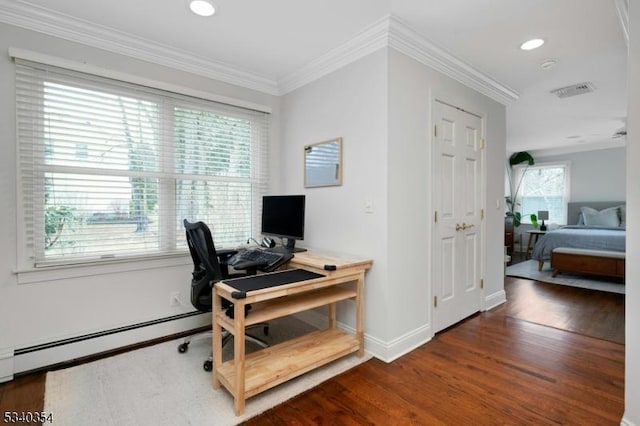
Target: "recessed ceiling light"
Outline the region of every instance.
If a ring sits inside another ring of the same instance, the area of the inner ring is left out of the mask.
[[[214,15],[216,10],[215,6],[211,2],[204,0],[190,0],[189,3],[189,7],[192,12],[200,16],[206,17]]]
[[[537,39],[532,39],[525,42],[520,45],[520,49],[525,50],[532,50],[538,48],[544,44],[544,40],[543,39],[535,38]]]

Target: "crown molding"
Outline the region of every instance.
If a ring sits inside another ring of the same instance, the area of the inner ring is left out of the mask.
[[[19,27],[123,55],[165,66],[208,78],[278,96],[279,91],[275,81],[217,62],[204,59],[195,55],[183,52],[162,44],[130,34],[71,17],[49,9],[31,5],[27,5],[7,0],[0,0],[0,21]]]
[[[629,0],[615,0],[616,10],[617,10],[618,16],[625,41],[628,47],[629,43]]]
[[[453,79],[493,99],[502,104],[507,105],[519,98],[519,93],[512,89],[500,83],[435,45],[422,36],[395,17],[390,17],[389,32],[389,46],[425,65],[436,70]]]
[[[388,45],[389,21],[389,16],[387,15],[367,27],[353,38],[336,48],[323,55],[301,68],[279,80],[278,84],[281,94],[285,94],[305,85],[358,60]]]
[[[277,81],[237,69],[226,64],[205,59],[147,39],[71,17],[49,9],[8,0],[0,0],[0,21],[16,26],[153,63],[272,95],[283,95],[305,85],[360,59],[382,48],[390,47],[503,104],[507,105],[520,97],[517,92],[498,82],[428,41],[397,18],[387,15],[367,27],[353,38],[292,73]]]
[[[318,58],[304,67],[278,81],[281,94],[285,94],[318,79],[383,47],[390,47],[499,102],[506,105],[518,99],[520,95],[516,91],[498,82],[428,41],[397,18],[387,15],[371,25],[349,41]]]

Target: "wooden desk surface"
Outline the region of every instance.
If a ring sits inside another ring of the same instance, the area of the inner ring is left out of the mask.
[[[294,256],[289,263],[297,267],[307,267],[324,270],[325,265],[331,265],[335,266],[337,270],[356,267],[362,269],[369,269],[372,265],[373,261],[370,259],[364,259],[356,256],[336,254],[327,254],[307,251],[305,252],[294,253]]]

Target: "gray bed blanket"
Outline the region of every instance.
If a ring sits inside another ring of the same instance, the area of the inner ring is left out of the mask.
[[[562,247],[625,252],[625,237],[626,233],[624,228],[611,228],[570,225],[548,232],[540,237],[533,249],[532,254],[533,259],[546,261],[550,259],[551,251],[555,248]]]

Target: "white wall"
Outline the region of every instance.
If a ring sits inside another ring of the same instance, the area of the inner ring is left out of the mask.
[[[640,168],[638,164],[640,160],[640,82],[638,78],[640,74],[640,2],[632,0],[628,3],[630,16],[629,29],[628,85],[628,105],[627,168],[627,204],[629,213],[627,221],[627,243],[626,282],[631,284],[626,287],[625,350],[625,411],[623,424],[630,425],[640,425],[640,342],[640,288],[637,284],[640,280],[640,264],[634,260],[640,259],[640,218],[636,212],[640,211]]]
[[[386,298],[387,274],[387,173],[386,151],[387,129],[386,118],[387,112],[386,97],[387,89],[386,50],[382,49],[284,96],[282,103],[282,114],[285,119],[282,126],[282,166],[285,171],[280,187],[283,193],[305,193],[307,206],[305,240],[298,245],[322,251],[346,253],[374,259],[373,268],[367,273],[365,295],[365,328],[368,345],[386,341],[387,302]],[[303,146],[335,137],[343,137],[343,186],[304,189]],[[340,321],[353,326],[353,314],[339,311]],[[371,201],[373,213],[365,213],[364,205]]]
[[[626,199],[626,148],[613,148],[567,154],[539,156],[532,152],[537,163],[557,161],[571,161],[570,201],[618,201]]]
[[[189,291],[191,264],[188,256],[167,262],[140,262],[95,268],[85,267],[79,270],[29,274],[36,282],[19,284],[17,274],[17,218],[14,66],[7,53],[8,47],[16,47],[131,74],[136,76],[272,107],[272,139],[276,151],[279,138],[279,99],[271,96],[155,65],[0,23],[0,75],[0,207],[3,219],[0,226],[0,378],[25,369],[33,368],[63,359],[13,358],[14,350],[38,344],[167,317],[194,310],[189,301]],[[149,327],[130,336],[91,345],[85,344],[82,352],[59,355],[64,358],[82,355],[137,341],[177,332],[210,322],[208,314],[155,327]],[[169,307],[169,293],[178,290],[185,305],[179,307]],[[272,169],[279,173],[278,156],[272,156]]]
[[[487,153],[488,184],[487,195],[491,200],[486,222],[488,235],[503,235],[503,206],[495,208],[496,200],[501,203],[504,176],[502,172],[505,144],[505,111],[503,106],[391,49],[382,49],[366,57],[285,96],[283,102],[283,164],[287,171],[287,180],[282,182],[283,192],[305,192],[310,210],[305,245],[320,249],[341,251],[374,258],[374,266],[367,276],[365,313],[366,349],[382,359],[390,360],[423,343],[433,336],[430,323],[430,217],[430,104],[434,93],[487,115],[489,147]],[[304,189],[302,171],[303,145],[337,136],[344,137],[344,181],[341,187]],[[497,239],[487,238],[485,279],[487,300],[497,303],[504,300],[503,283],[502,243]],[[372,200],[373,214],[364,213],[365,200]],[[338,318],[349,325],[353,317],[345,313]]]
[[[389,283],[390,308],[394,315],[389,320],[389,335],[397,339],[403,336],[405,349],[432,336],[432,278],[431,273],[433,208],[431,202],[432,131],[433,127],[431,106],[434,99],[439,99],[485,117],[482,137],[486,139],[485,157],[486,179],[483,186],[484,198],[481,203],[485,211],[484,227],[486,245],[483,249],[483,266],[485,309],[504,301],[503,242],[491,236],[503,235],[503,198],[502,189],[504,185],[503,161],[505,153],[505,107],[395,50],[389,50],[389,139],[388,143],[389,173],[389,216],[388,220],[389,248],[389,269],[393,278]]]

